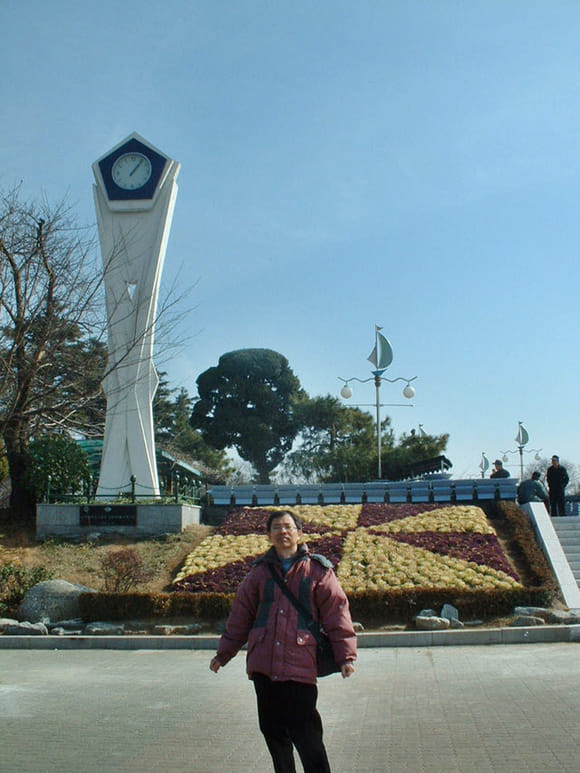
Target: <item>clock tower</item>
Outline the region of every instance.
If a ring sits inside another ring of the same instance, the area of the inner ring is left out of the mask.
[[[103,264],[108,324],[108,362],[103,387],[107,400],[106,424],[97,496],[112,497],[131,489],[131,477],[135,477],[135,492],[141,496],[159,496],[159,487],[155,451],[152,404],[158,381],[152,359],[159,287],[177,192],[176,180],[181,166],[134,132],[92,165],[96,183],[93,189]]]

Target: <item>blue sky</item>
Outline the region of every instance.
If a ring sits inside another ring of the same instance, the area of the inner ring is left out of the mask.
[[[397,434],[422,424],[429,433],[450,432],[448,451],[456,478],[477,474],[482,450],[492,460],[505,449],[514,449],[518,421],[523,421],[531,437],[528,446],[580,463],[578,328],[580,5],[576,2],[409,0],[404,2],[183,0],[110,2],[2,0],[3,76],[1,81],[0,186],[7,189],[20,180],[26,197],[69,198],[82,223],[94,222],[91,164],[134,130],[182,164],[178,198],[164,271],[164,284],[193,285],[181,331],[190,340],[163,365],[172,383],[195,394],[195,379],[225,352],[244,347],[268,347],[283,353],[310,395],[339,394],[341,377],[369,378],[375,324],[380,324],[393,346],[394,360],[385,376],[417,376],[414,408],[387,408]],[[352,402],[373,403],[374,388],[357,384]],[[402,402],[399,386],[383,386],[383,402]]]

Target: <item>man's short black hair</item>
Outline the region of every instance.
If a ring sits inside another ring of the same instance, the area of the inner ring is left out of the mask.
[[[267,525],[267,530],[268,534],[271,530],[271,527],[274,520],[284,516],[289,515],[293,520],[298,530],[302,530],[302,523],[300,518],[292,512],[288,510],[273,511],[268,518]]]
[[[539,480],[541,476],[540,472],[538,471],[534,471],[532,474],[532,479],[535,480]]]

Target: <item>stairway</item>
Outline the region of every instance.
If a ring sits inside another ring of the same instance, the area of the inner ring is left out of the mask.
[[[580,589],[580,517],[557,517],[552,519],[552,523],[557,534],[564,552],[577,583]]]

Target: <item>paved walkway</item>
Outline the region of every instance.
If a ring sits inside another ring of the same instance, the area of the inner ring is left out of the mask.
[[[334,773],[412,773],[563,772],[577,772],[580,755],[580,647],[575,643],[536,644],[415,648],[361,649],[357,673],[345,682],[337,676],[321,680],[319,705],[324,721],[327,746]],[[257,727],[253,691],[245,676],[243,654],[217,675],[208,671],[209,651],[107,650],[80,651],[6,650],[0,652],[0,771],[11,773],[106,773],[111,770],[126,773],[271,773],[271,764]]]

